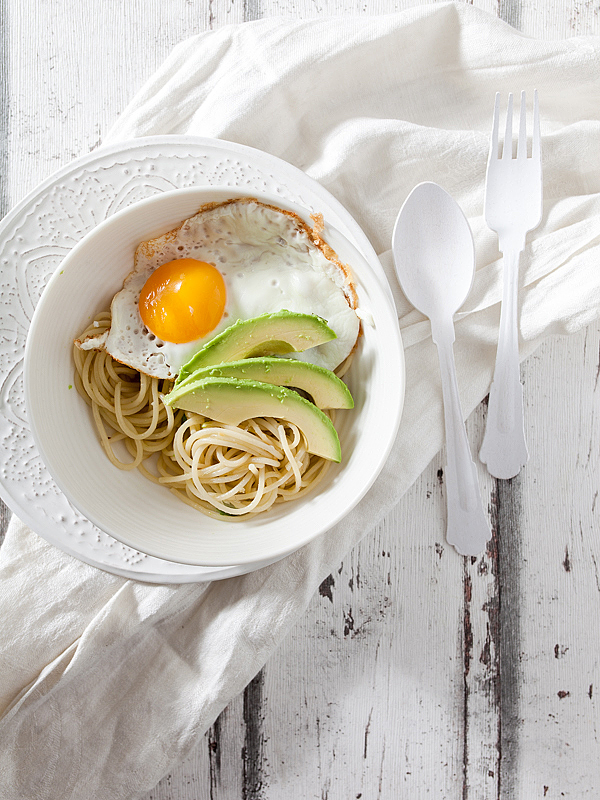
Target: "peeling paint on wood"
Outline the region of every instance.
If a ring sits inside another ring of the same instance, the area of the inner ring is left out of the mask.
[[[348,636],[350,633],[354,633],[354,619],[352,615],[352,610],[353,609],[349,608],[344,617],[344,636]]]
[[[221,716],[213,724],[207,733],[206,738],[208,742],[209,775],[210,785],[210,800],[214,800],[216,793],[221,782]]]
[[[498,16],[504,21],[519,31],[521,28],[522,5],[520,0],[497,0],[498,4]]]
[[[263,721],[264,712],[263,701],[264,672],[261,670],[244,690],[243,717],[245,725],[244,744],[241,753],[243,769],[242,800],[261,800],[265,797],[266,785]]]
[[[496,800],[499,796],[501,745],[500,658],[499,624],[497,527],[492,520],[492,538],[485,553],[477,557],[463,557],[463,590],[464,600],[463,623],[463,683],[463,770],[462,800],[473,798],[484,800]]]
[[[319,593],[322,597],[326,597],[333,604],[333,597],[332,590],[335,585],[335,581],[331,573],[321,584],[319,587]]]
[[[498,629],[499,635],[500,733],[499,742],[500,766],[500,791],[507,797],[517,797],[517,787],[515,783],[516,767],[518,763],[520,739],[520,699],[519,688],[521,684],[520,661],[521,617],[521,603],[522,593],[521,578],[522,480],[520,475],[507,481],[497,480],[493,509],[494,527],[496,531],[498,593],[499,601]]]
[[[261,4],[261,0],[243,0],[243,17],[244,21],[254,21],[259,19],[263,16]]]

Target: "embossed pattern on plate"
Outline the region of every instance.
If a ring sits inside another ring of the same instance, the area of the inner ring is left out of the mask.
[[[33,442],[26,415],[22,378],[23,357],[28,328],[36,305],[47,282],[74,245],[100,222],[127,206],[161,192],[193,186],[218,185],[274,193],[313,212],[319,211],[361,249],[375,272],[382,270],[364,234],[345,210],[325,189],[291,165],[257,150],[227,142],[189,137],[166,136],[144,139],[102,149],[71,163],[41,184],[0,222],[0,303],[2,327],[0,338],[0,434],[3,444],[0,457],[0,495],[15,514],[45,539],[81,560],[120,576],[153,582],[193,582],[229,577],[259,568],[266,563],[226,567],[192,567],[152,557],[125,546],[95,527],[72,507],[50,477]]]

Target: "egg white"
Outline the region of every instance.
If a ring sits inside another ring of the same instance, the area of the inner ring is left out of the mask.
[[[219,204],[209,204],[175,230],[139,245],[136,251],[133,270],[126,278],[122,290],[114,296],[111,307],[111,327],[107,334],[77,342],[84,349],[104,349],[115,359],[149,375],[161,378],[175,378],[181,367],[209,340],[236,321],[286,309],[321,316],[337,335],[336,339],[304,352],[289,355],[332,369],[345,360],[356,344],[360,322],[354,310],[355,294],[349,274],[323,242],[315,243],[308,228],[296,215],[264,204],[250,197]],[[191,342],[176,344],[160,340],[145,327],[140,315],[138,305],[141,290],[152,272],[163,264],[178,258],[192,258],[213,264],[223,276],[227,297],[224,315],[218,325],[206,336]]]

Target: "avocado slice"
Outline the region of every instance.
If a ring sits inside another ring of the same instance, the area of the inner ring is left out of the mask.
[[[336,462],[341,460],[340,442],[336,431],[329,417],[309,401],[290,389],[261,382],[240,380],[233,378],[205,378],[180,388],[175,388],[165,399],[165,403],[184,410],[198,413],[225,424],[237,425],[248,418],[266,416],[284,419],[295,424],[304,434],[309,452]]]
[[[328,369],[306,362],[288,358],[260,357],[262,358],[250,358],[199,369],[177,384],[177,389],[181,389],[193,382],[209,377],[220,378],[235,378],[297,388],[309,394],[318,408],[339,408],[350,409],[354,407],[353,398],[346,384]]]
[[[292,352],[300,352],[338,337],[322,318],[313,315],[282,310],[274,313],[268,313],[246,320],[239,320],[212,339],[187,362],[181,369],[176,382],[176,386],[198,369],[240,359],[268,355],[281,355]]]

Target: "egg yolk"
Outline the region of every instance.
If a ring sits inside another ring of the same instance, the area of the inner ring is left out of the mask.
[[[185,343],[204,337],[217,326],[223,314],[226,300],[226,291],[223,277],[217,269],[210,264],[189,258],[182,258],[164,264],[156,269],[150,276],[142,289],[139,301],[139,308],[142,319],[147,328],[160,339],[172,343]]]

